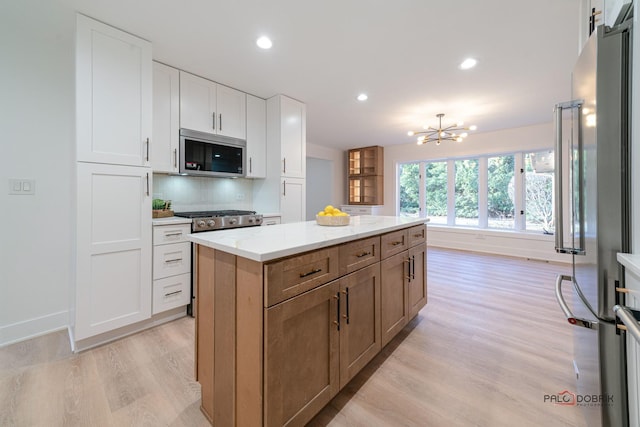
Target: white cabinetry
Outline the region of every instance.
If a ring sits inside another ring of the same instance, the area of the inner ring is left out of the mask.
[[[151,129],[152,89],[151,46],[148,42],[81,15],[77,15],[76,84],[76,141],[77,153],[76,196],[76,288],[74,338],[78,341],[147,319],[151,316],[151,187],[152,171],[148,166]]]
[[[76,62],[76,135],[77,161],[138,166],[149,165],[149,146],[152,128],[152,76],[151,43],[81,15],[77,15]]]
[[[180,127],[203,132],[217,134],[246,140],[246,98],[245,93],[185,72],[180,70]]]
[[[341,210],[346,213],[353,216],[362,215],[380,215],[381,210],[381,206],[365,205],[361,206],[341,205]]]
[[[255,180],[253,188],[253,197],[255,209],[260,212],[280,212],[282,223],[304,221],[306,217],[305,178],[306,156],[306,106],[302,103],[282,95],[277,95],[267,100],[267,172],[265,180]]]
[[[263,219],[262,226],[276,225],[281,223],[281,217],[278,215],[263,215]]]
[[[186,235],[190,233],[190,227],[187,223],[178,225],[154,225],[153,230],[153,296],[152,313],[155,314],[181,306],[185,306],[190,302],[191,262],[191,245],[186,239]]]
[[[153,62],[153,138],[151,146],[151,163],[154,172],[178,173],[179,125],[179,70],[157,62]]]
[[[77,237],[76,306],[75,339],[80,340],[149,318],[151,313],[151,199],[149,195],[151,172],[149,168],[77,162]]]
[[[281,220],[282,223],[300,222],[305,220],[306,210],[306,186],[305,179],[297,178],[288,178],[285,177],[281,178],[282,185],[281,183],[282,192],[280,198]]]
[[[246,97],[246,122],[247,126],[246,137],[246,148],[247,178],[266,178],[266,100],[247,94]]]

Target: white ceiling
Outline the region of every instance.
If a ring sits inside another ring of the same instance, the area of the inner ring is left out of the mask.
[[[62,0],[79,12],[152,41],[154,59],[264,98],[282,93],[307,103],[307,141],[316,144],[344,148],[372,145],[388,145],[414,142],[406,133],[427,123],[436,125],[436,113],[445,113],[447,118],[477,125],[480,132],[551,122],[553,104],[570,97],[570,73],[578,51],[578,0],[484,0],[321,0],[238,0],[163,0]],[[269,51],[260,50],[254,42],[260,34],[270,36],[275,46]],[[469,55],[479,60],[476,69],[462,71],[456,67]],[[363,104],[354,98],[361,92],[366,92],[370,99]]]

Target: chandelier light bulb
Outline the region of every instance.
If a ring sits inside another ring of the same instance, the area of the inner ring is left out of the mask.
[[[467,132],[464,132],[460,134],[460,137],[465,138],[469,135],[468,134]]]
[[[473,125],[469,127],[469,130],[473,131],[477,130],[477,126],[475,125]]]
[[[260,48],[265,49],[270,49],[272,46],[272,42],[268,37],[264,36],[262,36],[256,40],[256,43]]]
[[[462,137],[458,137],[454,140],[457,142],[462,142],[463,138]]]
[[[414,136],[415,132],[414,134],[414,131],[408,131],[408,136]]]

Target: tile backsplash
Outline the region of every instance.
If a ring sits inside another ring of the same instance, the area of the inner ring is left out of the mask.
[[[153,197],[171,201],[173,210],[177,212],[184,211],[230,209],[253,210],[252,194],[253,190],[253,180],[240,178],[234,179],[167,175],[163,174],[153,174]]]

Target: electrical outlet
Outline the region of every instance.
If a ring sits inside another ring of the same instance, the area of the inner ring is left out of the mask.
[[[243,193],[237,193],[236,198],[237,201],[243,201],[245,197],[245,194]]]
[[[35,180],[29,179],[9,179],[9,195],[35,195]]]

